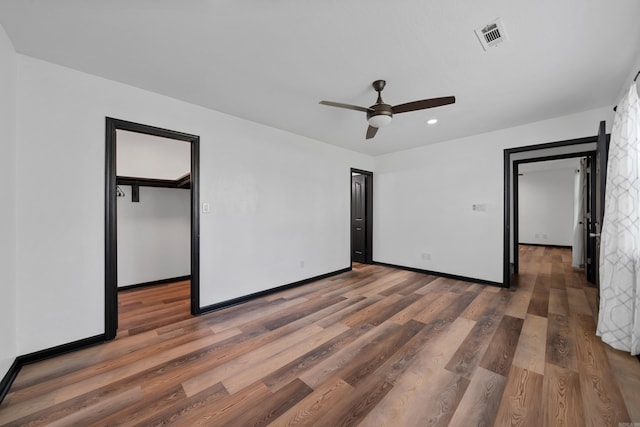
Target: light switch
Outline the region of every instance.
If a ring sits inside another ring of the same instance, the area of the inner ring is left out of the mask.
[[[205,213],[209,213],[210,211],[210,204],[205,202],[206,203],[202,203],[202,212]]]

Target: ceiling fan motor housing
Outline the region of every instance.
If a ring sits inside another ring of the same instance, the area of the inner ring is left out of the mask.
[[[392,106],[383,102],[381,96],[381,92],[384,88],[386,84],[386,80],[377,80],[372,83],[372,86],[377,93],[378,91],[378,98],[376,104],[371,106],[367,114],[367,120],[370,125],[377,128],[383,127],[391,123],[393,112]]]

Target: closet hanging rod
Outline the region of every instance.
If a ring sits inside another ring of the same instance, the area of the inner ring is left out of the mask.
[[[636,82],[638,78],[640,75],[640,69],[634,78],[633,81],[634,82]],[[617,105],[612,109],[615,111],[617,110]]]

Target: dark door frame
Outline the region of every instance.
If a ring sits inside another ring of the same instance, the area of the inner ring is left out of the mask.
[[[117,130],[123,130],[187,142],[191,144],[191,284],[190,288],[191,300],[191,315],[200,314],[199,275],[199,160],[199,136],[107,117],[106,122],[105,201],[105,336],[107,340],[115,338],[118,324],[117,290],[117,237],[116,156]]]
[[[349,177],[350,199],[350,215],[349,222],[350,242],[349,263],[350,265],[353,251],[353,246],[351,225],[352,211],[352,200],[353,194],[351,190],[351,178],[354,172],[355,173],[367,176],[365,182],[365,195],[366,199],[365,214],[365,226],[366,244],[365,263],[369,264],[373,264],[373,253],[372,249],[373,235],[373,172],[354,168],[351,168]]]
[[[504,180],[503,247],[503,287],[509,287],[511,283],[511,276],[518,273],[518,262],[517,239],[518,235],[517,226],[517,166],[516,162],[523,163],[518,160],[512,160],[512,156],[518,153],[529,152],[534,152],[540,150],[550,149],[590,143],[597,143],[598,139],[597,135],[588,137],[520,147],[513,148],[504,150]],[[512,208],[514,213],[514,226],[513,240],[511,234],[511,214]],[[514,261],[512,265],[511,261],[511,248],[514,247]],[[515,177],[513,188],[511,182],[513,177]],[[537,160],[534,158],[520,160]],[[545,157],[551,157],[542,155],[540,158]],[[514,191],[512,198],[512,187]],[[573,156],[574,153],[567,153]]]

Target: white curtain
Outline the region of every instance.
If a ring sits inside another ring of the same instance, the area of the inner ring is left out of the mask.
[[[574,216],[573,227],[572,250],[572,266],[575,268],[583,268],[583,223],[583,193],[582,189],[583,177],[582,161],[581,166],[576,172],[574,178]]]
[[[605,213],[601,235],[600,272],[600,307],[597,332],[604,342],[619,350],[629,351],[633,355],[640,354],[640,166],[640,106],[635,82],[633,82],[627,94],[618,105],[613,124],[608,161],[605,202]]]

